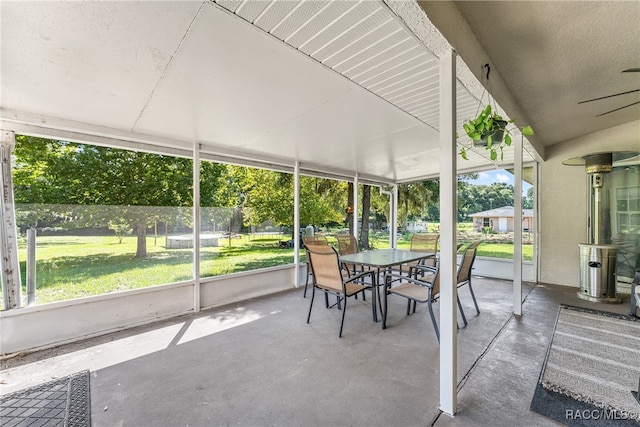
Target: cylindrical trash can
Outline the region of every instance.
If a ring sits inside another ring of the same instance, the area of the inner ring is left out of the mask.
[[[617,250],[616,246],[611,245],[579,244],[580,254],[580,290],[577,294],[580,298],[594,302],[611,303],[621,303],[620,299],[616,298],[616,282],[615,278],[616,258]]]

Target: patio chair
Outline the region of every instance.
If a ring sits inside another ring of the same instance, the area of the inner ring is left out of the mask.
[[[389,295],[396,295],[407,298],[407,316],[412,313],[411,307],[412,301],[414,304],[413,312],[415,312],[415,304],[418,302],[428,304],[429,312],[438,342],[439,342],[439,328],[433,312],[432,303],[438,299],[439,293],[439,276],[437,268],[432,271],[429,280],[420,280],[415,277],[411,277],[389,271],[385,273],[384,284],[385,284],[384,293],[386,302]],[[385,330],[388,311],[388,304],[385,304],[383,315],[383,323],[382,328]],[[404,280],[404,282],[394,287],[390,287],[394,279]]]
[[[326,236],[318,235],[312,236],[303,236],[303,242],[305,246],[310,245],[328,245],[328,241]],[[310,276],[312,276],[312,271],[311,267],[309,263],[309,258],[307,254],[307,275],[305,283],[305,287],[303,295],[303,298],[306,298],[307,290]]]
[[[436,256],[438,249],[439,234],[433,233],[417,233],[412,236],[410,250],[413,251],[427,252],[431,252],[435,255],[432,257],[425,258],[418,263],[422,265],[434,267],[436,266]]]
[[[353,235],[349,234],[337,234],[336,237],[338,244],[338,253],[341,255],[345,255],[358,253],[359,251],[357,239]],[[359,271],[363,271],[363,267],[356,264],[350,263],[342,263],[342,267],[346,270],[349,275],[355,274]]]
[[[437,322],[433,312],[432,304],[439,299],[440,283],[440,274],[439,265],[437,262],[435,266],[430,266],[418,265],[411,268],[409,276],[400,275],[396,273],[388,272],[385,275],[385,296],[392,294],[407,298],[407,316],[415,313],[418,302],[423,303],[427,303],[429,312],[438,342],[439,342],[439,330]],[[401,276],[406,282],[394,287],[389,286],[394,281],[393,276]],[[388,309],[386,305],[383,314],[383,329],[386,328],[386,321]],[[459,298],[457,298],[457,304],[466,325],[461,303]]]
[[[341,338],[347,306],[347,301],[348,297],[353,296],[370,288],[374,282],[373,272],[368,271],[346,278],[342,276],[338,253],[334,248],[328,245],[312,245],[310,244],[306,246],[310,264],[313,271],[313,283],[311,299],[307,321],[309,324],[316,290],[317,289],[327,294],[335,294],[339,302],[343,302],[341,323],[339,333]],[[369,282],[364,281],[369,275]]]
[[[421,265],[435,267],[437,258],[438,243],[439,239],[439,234],[433,233],[417,233],[412,235],[410,249],[411,251],[426,252],[433,253],[434,255],[429,257],[423,258],[417,261],[399,266],[392,268],[402,274],[406,271],[408,274],[413,266]],[[402,281],[402,277],[398,277],[398,281]]]
[[[471,273],[476,256],[477,248],[483,241],[477,241],[472,243],[465,249],[462,260],[457,273],[457,287],[460,288],[463,286],[468,285],[476,310],[478,315],[480,313],[476,298],[472,287],[471,278],[472,277]],[[461,306],[460,308],[464,323],[467,325],[466,317]]]

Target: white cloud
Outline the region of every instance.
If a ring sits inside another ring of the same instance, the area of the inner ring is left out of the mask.
[[[511,180],[509,176],[504,174],[497,174],[495,178],[495,181],[501,183],[510,183]]]
[[[478,175],[478,180],[476,181],[487,181],[491,179],[490,174],[486,172],[480,172]]]

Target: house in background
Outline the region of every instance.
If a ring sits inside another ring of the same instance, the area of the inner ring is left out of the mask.
[[[502,207],[476,213],[469,215],[472,217],[473,227],[474,231],[481,232],[488,227],[491,227],[493,232],[514,232],[514,209],[511,205]],[[532,209],[523,209],[522,225],[522,229],[527,232],[534,232],[534,217]]]

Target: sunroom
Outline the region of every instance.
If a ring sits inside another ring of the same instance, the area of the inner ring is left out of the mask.
[[[637,96],[639,61],[638,4],[610,2],[604,4],[515,2],[315,1],[218,1],[180,2],[2,3],[2,114],[3,182],[10,181],[9,157],[16,135],[29,135],[192,159],[194,201],[199,199],[201,162],[217,162],[291,173],[296,181],[303,175],[353,182],[356,195],[360,184],[378,187],[387,193],[393,210],[396,185],[430,179],[440,179],[440,224],[443,277],[440,359],[440,409],[450,415],[457,411],[455,361],[455,275],[456,175],[495,168],[512,170],[515,176],[515,211],[522,209],[522,184],[525,179],[536,188],[534,254],[531,264],[517,262],[475,273],[513,280],[513,313],[522,314],[522,282],[580,287],[579,245],[594,235],[587,208],[593,196],[584,167],[565,165],[565,161],[595,153],[640,152],[640,109]],[[307,274],[298,262],[240,274],[203,279],[199,273],[200,245],[193,248],[193,275],[185,280],[137,290],[2,311],[2,355],[43,348],[301,286]],[[462,124],[488,96],[519,128],[530,123],[536,134],[524,137],[518,132],[503,157],[494,159],[484,148],[472,148],[466,161],[460,158],[456,133],[463,133]],[[627,202],[612,201],[615,234],[638,234],[632,194],[640,187],[639,158],[625,155],[612,164],[616,177],[610,191]],[[3,268],[3,290],[15,289],[16,237],[11,203],[3,204],[3,256],[10,265]],[[631,277],[620,277],[615,291],[629,293]],[[192,220],[197,223],[203,207],[194,202]],[[297,214],[297,191],[294,230],[304,227]],[[489,16],[500,18],[489,27],[482,21]],[[200,241],[200,228],[193,227],[193,241]],[[514,244],[515,259],[521,259],[520,245]],[[522,240],[521,230],[516,229],[514,241]],[[578,47],[594,46],[588,55]],[[391,221],[391,247],[396,223]]]

